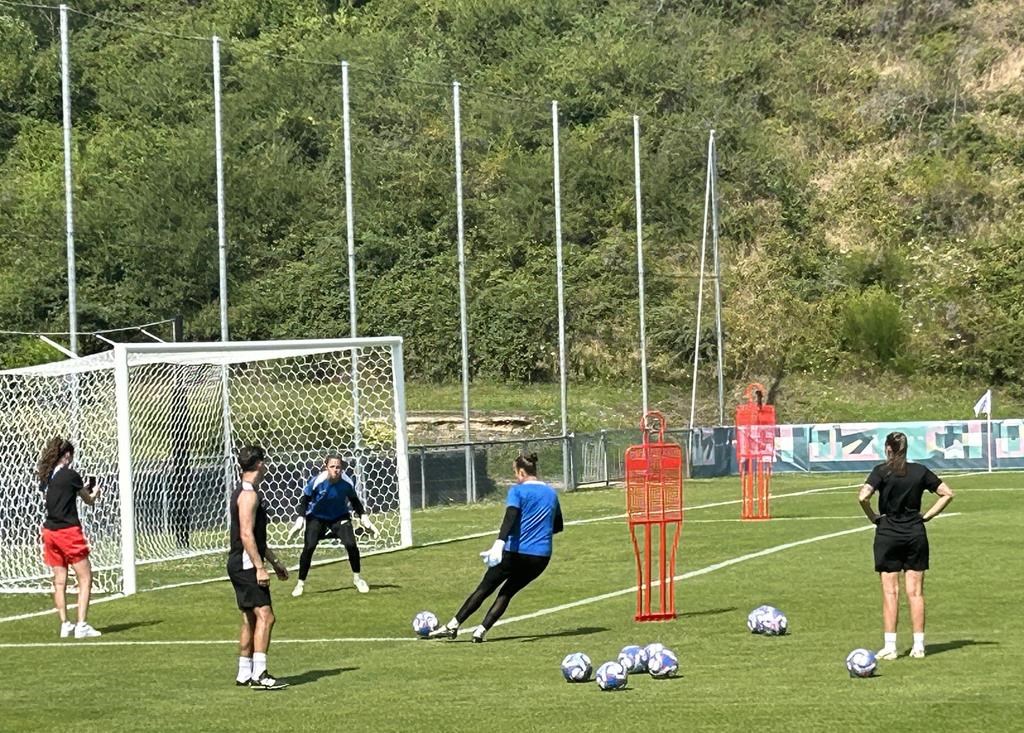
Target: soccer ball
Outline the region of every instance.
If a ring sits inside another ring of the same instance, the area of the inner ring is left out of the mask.
[[[581,652],[576,652],[568,655],[562,660],[561,667],[562,674],[566,681],[571,682],[585,682],[589,680],[593,670],[590,658],[585,654]]]
[[[427,611],[421,611],[415,617],[412,623],[412,627],[416,634],[422,637],[426,637],[427,635],[438,627],[438,619],[434,613]]]
[[[750,631],[755,634],[763,633],[762,617],[771,607],[767,605],[762,605],[749,612],[747,620],[747,626]]]
[[[756,608],[748,614],[747,627],[752,633],[770,635],[783,635],[787,633],[788,627],[788,618],[778,609],[768,605],[763,605]]]
[[[767,611],[762,614],[761,619],[762,633],[769,635],[786,635],[788,628],[788,619],[778,608],[770,607]]]
[[[676,675],[679,667],[678,659],[675,653],[668,649],[662,649],[648,660],[648,670],[651,676],[657,678],[668,678]]]
[[[648,656],[645,648],[640,647],[636,645],[628,645],[621,650],[618,656],[618,662],[626,669],[629,674],[647,671]]]
[[[846,659],[846,667],[851,677],[859,677],[863,678],[873,676],[877,666],[877,662],[875,654],[870,650],[862,648],[858,648],[849,653]]]
[[[601,690],[608,691],[613,691],[623,689],[627,686],[628,680],[628,672],[618,661],[609,661],[604,663],[598,668],[595,676],[597,683]]]

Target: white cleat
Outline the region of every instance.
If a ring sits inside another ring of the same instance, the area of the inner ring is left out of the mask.
[[[291,593],[292,597],[299,597],[303,594],[304,590],[304,581],[298,581],[295,587]]]
[[[364,579],[360,578],[355,578],[353,581],[354,586],[355,586],[359,593],[368,593],[370,589],[369,585]]]
[[[69,621],[61,622],[60,633],[60,638],[66,638],[71,637],[75,630],[75,623]]]
[[[74,635],[76,639],[101,637],[101,632],[94,628],[86,622],[79,622],[74,629]]]
[[[910,658],[925,658],[925,651],[924,647],[913,647],[909,654]]]
[[[894,647],[884,647],[876,653],[876,659],[890,661],[898,658],[898,650]]]

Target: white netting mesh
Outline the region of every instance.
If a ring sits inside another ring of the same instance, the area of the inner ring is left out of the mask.
[[[395,402],[396,358],[400,358],[400,342],[356,340],[333,346],[265,348],[128,353],[128,398],[136,563],[151,563],[226,550],[229,496],[237,477],[233,451],[242,444],[259,443],[267,450],[270,466],[264,488],[268,503],[270,544],[282,547],[303,486],[328,452],[339,452],[352,462],[361,498],[381,533],[375,540],[363,535],[359,540],[365,551],[402,547],[402,508],[408,508],[407,479],[400,481],[399,466],[407,461],[399,436],[404,409]],[[79,507],[91,545],[99,589],[120,590],[121,546],[116,407],[113,358],[103,357],[0,373],[0,404],[5,418],[0,431],[0,590],[48,590],[49,572],[42,563],[39,530],[42,519],[42,499],[32,475],[41,445],[55,434],[66,435],[79,447],[75,459],[85,472],[98,475],[106,491],[94,508]],[[406,483],[403,503],[400,483]]]

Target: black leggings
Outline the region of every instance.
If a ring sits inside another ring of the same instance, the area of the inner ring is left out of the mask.
[[[504,614],[513,596],[542,574],[549,562],[550,557],[529,555],[512,552],[505,552],[501,563],[494,567],[488,568],[478,586],[466,600],[455,616],[460,625],[481,606],[484,601],[500,586],[498,595],[483,619],[482,625],[485,630],[489,630]]]
[[[346,519],[330,522],[313,517],[307,517],[305,525],[304,544],[300,557],[299,570],[299,580],[305,581],[311,566],[313,554],[319,543],[329,533],[342,542],[346,550],[351,568],[354,573],[359,573],[361,568],[360,553],[350,519]]]

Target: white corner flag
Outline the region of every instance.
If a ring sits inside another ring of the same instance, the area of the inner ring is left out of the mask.
[[[985,413],[987,417],[991,417],[991,389],[989,389],[981,396],[974,406],[974,412],[976,417],[983,413]]]

